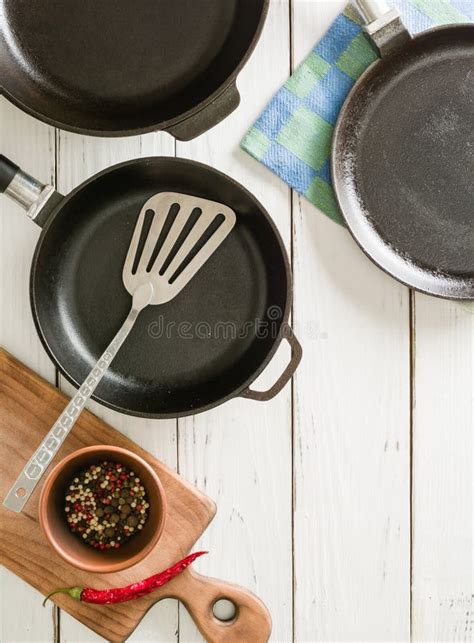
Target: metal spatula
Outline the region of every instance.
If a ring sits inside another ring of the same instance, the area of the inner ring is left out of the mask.
[[[21,512],[37,484],[77,420],[87,401],[91,396],[130,332],[139,314],[146,306],[166,303],[171,300],[182,290],[217,249],[235,225],[236,216],[233,210],[219,203],[196,197],[176,193],[166,192],[151,197],[142,208],[133,235],[124,265],[122,278],[126,289],[133,297],[132,308],[127,318],[78,391],[28,462],[8,493],[3,504],[14,512]]]

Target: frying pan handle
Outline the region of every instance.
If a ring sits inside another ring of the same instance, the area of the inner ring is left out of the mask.
[[[48,218],[50,213],[63,198],[52,186],[43,184],[22,170],[7,157],[0,155],[0,193],[4,193],[10,198],[23,207],[27,212],[27,216],[42,227]]]
[[[171,596],[178,599],[184,604],[207,643],[268,643],[272,627],[271,617],[266,607],[260,599],[250,592],[236,585],[229,584],[222,581],[202,576],[192,570],[188,569],[170,583]],[[235,614],[233,618],[227,621],[219,620],[213,613],[214,604],[221,599],[226,599],[232,602],[235,608]]]
[[[255,391],[248,386],[239,396],[257,401],[268,401],[277,395],[284,387],[294,374],[302,358],[302,347],[294,335],[291,327],[287,325],[284,339],[285,338],[290,345],[291,351],[291,358],[289,363],[279,378],[271,388],[266,391]]]
[[[353,4],[362,16],[365,23],[365,31],[378,50],[382,57],[389,55],[406,45],[411,40],[411,36],[401,19],[400,14],[397,9],[391,8],[385,0],[352,0]]]
[[[229,86],[209,104],[201,110],[182,121],[170,127],[165,130],[177,139],[181,141],[188,141],[202,134],[219,123],[234,111],[238,106],[240,102],[240,95],[237,89],[235,81]]]
[[[391,11],[391,7],[383,0],[353,0],[353,3],[361,15],[366,23],[370,23],[382,18]]]

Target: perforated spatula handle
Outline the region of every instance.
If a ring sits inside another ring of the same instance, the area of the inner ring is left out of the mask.
[[[88,375],[79,390],[70,402],[27,463],[2,503],[9,509],[16,512],[21,512],[48,467],[69,433],[72,429],[85,406],[103,377],[120,348],[132,329],[140,311],[144,306],[136,306],[136,300],[134,296],[134,303],[127,318],[114,338]]]

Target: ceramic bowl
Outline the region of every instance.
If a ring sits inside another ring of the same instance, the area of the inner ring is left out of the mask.
[[[96,445],[78,450],[66,457],[56,465],[47,478],[42,489],[39,502],[39,517],[41,526],[47,539],[54,550],[66,561],[77,568],[96,573],[111,573],[131,567],[145,558],[157,544],[164,528],[166,516],[166,498],[164,490],[157,475],[144,459],[130,451],[122,448],[104,445]],[[118,462],[126,466],[139,476],[145,488],[150,506],[148,519],[143,529],[118,549],[104,550],[97,550],[84,543],[69,530],[64,511],[66,488],[75,475],[92,464],[97,464],[104,460]]]

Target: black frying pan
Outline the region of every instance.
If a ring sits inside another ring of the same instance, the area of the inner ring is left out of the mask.
[[[148,158],[122,163],[104,171],[82,184],[66,197],[35,181],[0,155],[0,189],[27,208],[30,216],[43,227],[33,259],[31,275],[31,305],[37,329],[44,347],[61,372],[75,385],[80,384],[128,314],[131,300],[122,282],[122,269],[138,214],[149,197],[160,191],[181,192],[224,203],[236,211],[237,224],[225,241],[181,293],[167,304],[149,307],[142,312],[135,327],[96,391],[95,400],[119,411],[139,416],[157,418],[185,416],[211,408],[235,396],[265,401],[276,395],[291,377],[301,359],[301,348],[287,325],[291,295],[291,277],[286,253],[280,237],[270,217],[252,195],[230,178],[207,166],[187,160],[170,158]],[[292,347],[291,362],[275,385],[265,392],[254,391],[249,386],[269,362],[284,335]]]
[[[345,103],[336,126],[332,161],[333,179],[338,201],[347,224],[357,242],[372,260],[395,278],[411,287],[430,294],[453,299],[474,300],[474,25],[462,25],[437,28],[412,38],[394,12],[385,13],[374,0],[358,0],[368,22],[378,19],[366,27],[382,56],[358,80]]]
[[[0,91],[16,105],[40,119],[60,128],[91,135],[120,136],[164,129],[180,139],[188,140],[208,129],[231,113],[240,102],[235,83],[237,75],[252,52],[263,27],[269,0],[89,0],[0,0]]]

